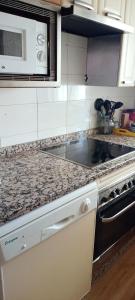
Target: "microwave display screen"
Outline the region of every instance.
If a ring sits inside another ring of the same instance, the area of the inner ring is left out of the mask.
[[[0,55],[3,55],[16,57],[21,58],[22,56],[22,33],[15,32],[4,30],[0,30]]]

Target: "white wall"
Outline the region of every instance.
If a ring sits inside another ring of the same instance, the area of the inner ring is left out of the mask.
[[[96,127],[96,113],[94,109],[94,102],[97,97],[114,100],[120,100],[124,102],[126,107],[135,108],[135,88],[119,88],[97,87],[89,87],[85,85],[84,79],[84,75],[86,72],[86,57],[87,39],[63,33],[62,36],[62,84],[60,88],[16,89],[0,89],[0,138],[1,146],[16,144],[57,135],[90,128]]]

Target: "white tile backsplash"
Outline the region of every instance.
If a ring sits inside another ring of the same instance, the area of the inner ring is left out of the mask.
[[[68,102],[67,111],[67,132],[73,132],[75,131],[89,129],[90,121],[90,101],[70,101]]]
[[[116,101],[129,99],[135,99],[135,89],[131,87],[132,88],[128,87],[127,88],[125,87],[101,87],[91,86],[87,86],[87,98],[89,95],[90,99],[92,97],[96,98],[97,97],[112,99],[115,99]]]
[[[37,99],[38,103],[50,102],[54,101],[52,102],[61,101],[67,101],[67,75],[62,75],[62,79],[61,86],[58,88],[38,88],[37,91]]]
[[[46,103],[39,103],[38,108],[38,132],[43,131],[50,129],[61,128],[65,128],[66,126],[66,109],[67,103],[65,102],[50,102]]]
[[[135,88],[126,88],[102,87],[86,86],[84,76],[86,73],[87,38],[77,36],[65,33],[62,33],[62,85],[58,88],[27,88],[21,89],[13,88],[5,89],[0,89],[0,144],[3,146],[26,142],[53,136],[86,129],[96,127],[97,122],[96,120],[97,114],[94,108],[94,102],[96,98],[100,97],[104,99],[123,101],[124,103],[124,108],[135,108]],[[119,110],[114,117],[119,118],[120,112]]]
[[[77,77],[76,79],[76,83],[75,85],[75,80],[72,80],[74,81],[68,83],[68,101],[72,101],[75,100],[73,101],[78,100],[76,101],[83,100],[87,100],[87,96],[89,101],[89,98],[87,94],[87,87],[83,84],[84,85],[77,84]]]
[[[8,145],[9,146],[17,144],[26,143],[30,141],[34,141],[38,139],[37,132],[30,132],[28,133],[10,136],[1,137],[1,145],[4,147]]]
[[[9,139],[10,143],[8,144],[15,144],[16,142],[16,136],[19,136],[18,137],[22,135],[22,142],[26,141],[27,138],[24,136],[30,136],[32,132],[32,138],[33,140],[37,138],[37,105],[35,104],[22,104],[24,105],[20,105],[0,106],[0,135],[2,142],[5,139],[7,142]],[[20,140],[21,143],[21,137],[19,140]]]
[[[65,126],[63,127],[49,128],[48,130],[48,128],[45,130],[39,131],[38,134],[38,139],[42,139],[51,137],[61,135],[66,134],[66,128]]]
[[[15,105],[23,104],[36,103],[36,88],[1,88],[0,91],[0,106],[3,105],[12,105],[17,104]]]

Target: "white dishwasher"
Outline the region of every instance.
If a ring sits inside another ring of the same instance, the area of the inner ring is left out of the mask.
[[[80,300],[90,290],[91,280],[95,226],[96,210],[98,195],[97,187],[95,182],[88,185],[73,192],[38,209],[0,227],[0,300]]]

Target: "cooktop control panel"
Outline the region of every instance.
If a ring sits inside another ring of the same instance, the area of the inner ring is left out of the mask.
[[[135,175],[133,175],[112,186],[101,191],[100,190],[99,199],[99,206],[103,206],[112,201],[113,201],[119,197],[122,196],[128,192],[128,193],[134,189],[135,189]]]

